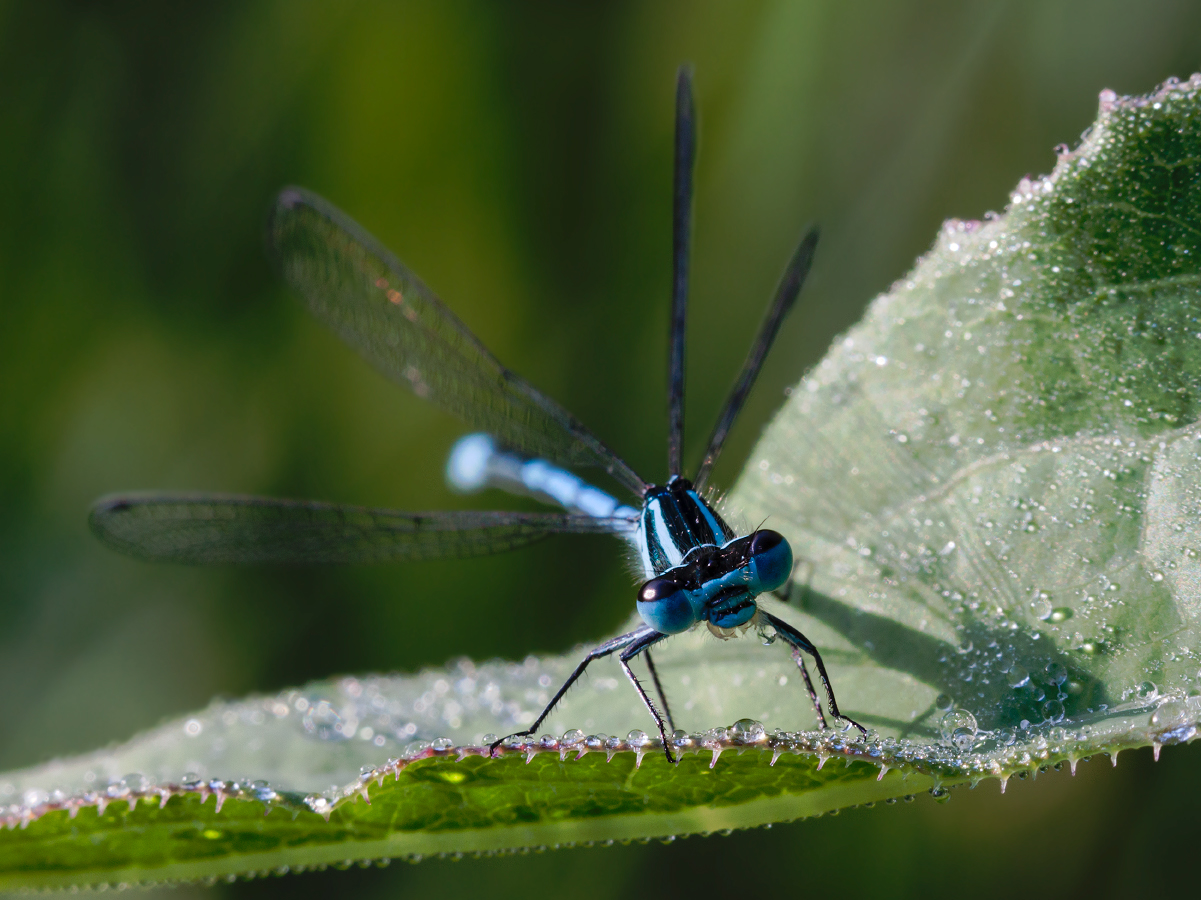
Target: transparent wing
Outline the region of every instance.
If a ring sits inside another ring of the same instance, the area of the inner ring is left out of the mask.
[[[115,550],[143,559],[195,563],[345,563],[474,556],[503,551],[539,540],[551,533],[626,533],[634,527],[633,520],[557,513],[490,512],[486,511],[415,513],[316,502],[236,495],[134,495],[101,498],[93,507],[88,520],[94,533]]]
[[[287,188],[278,196],[268,227],[268,243],[287,282],[303,296],[312,312],[385,374],[512,449],[568,466],[600,466],[640,498],[646,484],[620,459],[566,411],[501,364],[415,275],[354,221],[320,197],[298,188]]]

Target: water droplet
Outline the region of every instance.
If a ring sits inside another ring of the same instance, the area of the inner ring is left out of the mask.
[[[1050,683],[1056,685],[1061,685],[1067,680],[1068,674],[1067,670],[1061,665],[1057,663],[1049,663],[1046,667],[1047,678]]]
[[[1153,728],[1164,730],[1173,728],[1185,723],[1188,719],[1187,708],[1183,702],[1176,700],[1169,700],[1160,704],[1152,715],[1150,723]]]
[[[1069,607],[1060,607],[1052,610],[1048,618],[1049,621],[1056,624],[1070,619],[1074,613]]]
[[[939,724],[940,735],[944,741],[961,751],[970,750],[974,744],[978,731],[978,726],[975,718],[970,712],[960,709],[950,711],[943,716]]]
[[[1029,606],[1031,613],[1036,619],[1044,621],[1051,617],[1053,610],[1049,595],[1043,592],[1038,592],[1030,602]]]
[[[764,726],[756,720],[743,718],[734,723],[730,730],[730,739],[736,742],[743,743],[757,742],[763,739],[766,734]]]
[[[1155,700],[1159,695],[1159,689],[1155,684],[1149,681],[1143,681],[1136,689],[1136,693],[1139,699],[1147,701]]]
[[[650,740],[647,734],[640,730],[631,730],[627,736],[627,743],[630,747],[637,748],[645,746]]]
[[[332,706],[328,701],[322,700],[309,707],[302,721],[303,726],[306,732],[322,740],[332,741],[343,740],[349,736],[348,731],[341,715]]]
[[[1029,673],[1025,668],[1018,664],[1014,664],[1009,671],[1007,675],[1009,686],[1015,689],[1023,687],[1029,683]]]
[[[1042,710],[1046,719],[1054,721],[1060,719],[1064,714],[1064,706],[1059,700],[1053,699],[1047,701],[1043,706]]]
[[[935,708],[943,712],[949,711],[955,705],[953,700],[948,694],[940,694],[934,701]]]
[[[564,746],[573,746],[583,741],[585,736],[582,730],[576,729],[565,732],[562,737],[561,742]]]

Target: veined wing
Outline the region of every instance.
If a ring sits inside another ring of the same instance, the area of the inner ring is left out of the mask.
[[[388,376],[514,450],[569,466],[600,466],[640,498],[647,487],[636,473],[560,406],[503,366],[422,282],[360,226],[322,198],[298,188],[287,188],[278,196],[268,227],[268,242],[287,282],[303,296],[312,312]]]
[[[325,503],[261,497],[211,494],[186,495],[134,494],[101,498],[90,511],[89,522],[94,533],[117,551],[145,559],[203,564],[222,563],[345,563],[474,556],[512,549],[557,532],[626,534],[636,523],[626,518],[598,518],[574,514],[476,511],[416,513]]]

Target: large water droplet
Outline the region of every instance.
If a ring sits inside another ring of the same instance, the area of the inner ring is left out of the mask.
[[[1187,706],[1183,702],[1176,700],[1168,700],[1160,704],[1152,715],[1150,723],[1153,728],[1160,729],[1170,729],[1185,723],[1188,718]]]
[[[939,724],[940,735],[944,741],[961,751],[970,750],[974,744],[978,731],[978,726],[975,718],[968,710],[956,709],[950,711],[943,716]]]
[[[1046,666],[1046,670],[1048,680],[1051,684],[1058,685],[1062,685],[1067,679],[1068,675],[1067,671],[1062,665],[1053,662]]]
[[[766,734],[764,726],[759,721],[749,719],[741,719],[734,723],[729,732],[730,739],[736,742],[745,743],[756,742],[762,740]]]
[[[1052,615],[1053,609],[1051,604],[1049,595],[1044,592],[1037,592],[1029,604],[1030,612],[1036,619],[1045,621]]]
[[[1015,689],[1023,687],[1029,683],[1029,673],[1024,667],[1018,664],[1014,664],[1010,669],[1007,675],[1009,685]]]
[[[646,733],[640,730],[633,730],[628,733],[627,738],[627,742],[630,747],[637,748],[643,747],[651,741]]]
[[[309,707],[302,721],[302,725],[307,733],[323,740],[345,740],[349,735],[341,715],[332,706],[328,701],[322,700]]]
[[[935,708],[943,712],[949,711],[954,705],[954,700],[948,694],[940,694],[934,701]]]

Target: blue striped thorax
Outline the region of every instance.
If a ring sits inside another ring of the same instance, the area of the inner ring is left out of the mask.
[[[643,497],[638,545],[647,579],[652,578],[680,565],[693,552],[704,547],[721,547],[735,537],[734,532],[696,491],[687,479],[675,477],[664,486],[652,486]]]
[[[759,594],[777,589],[786,583],[792,571],[792,551],[786,539],[776,531],[762,530],[738,538],[686,479],[675,478],[664,486],[650,489],[645,497],[637,542],[649,580],[639,589],[637,607],[643,622],[662,634],[677,634],[703,621],[721,630],[749,623],[758,608],[754,600]]]

